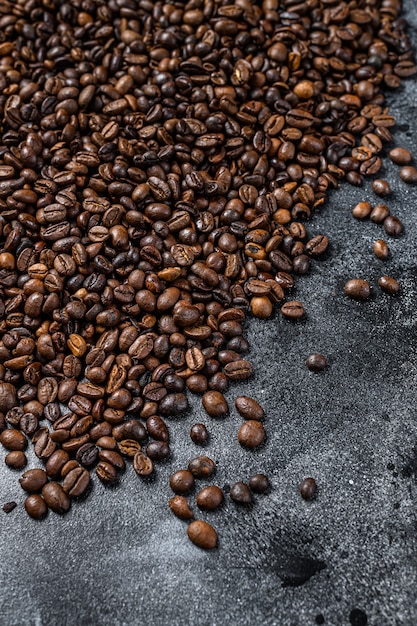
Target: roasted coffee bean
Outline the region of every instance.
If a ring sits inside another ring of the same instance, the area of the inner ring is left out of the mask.
[[[300,488],[300,492],[303,499],[308,500],[312,500],[315,498],[317,490],[317,485],[315,479],[310,476],[302,481]]]
[[[111,464],[105,461],[100,461],[97,466],[95,471],[98,478],[105,484],[110,484],[116,482],[117,478],[117,472],[115,467]]]
[[[35,493],[41,491],[43,487],[48,481],[48,477],[45,471],[41,469],[33,469],[25,472],[19,480],[20,486],[26,491],[31,493]]]
[[[194,477],[190,470],[179,470],[170,476],[170,486],[173,491],[177,494],[185,494],[189,492],[194,485]]]
[[[400,285],[397,280],[389,276],[383,276],[378,279],[378,285],[382,290],[390,295],[397,295],[400,290]]]
[[[5,503],[2,508],[5,513],[7,514],[9,513],[16,508],[17,504],[16,502],[12,501]]]
[[[45,465],[45,470],[49,478],[55,479],[57,480],[61,478],[61,471],[64,466],[70,459],[70,457],[68,453],[61,449],[58,449],[49,457]]]
[[[283,316],[291,320],[297,320],[302,318],[305,314],[304,308],[301,302],[296,300],[292,301],[287,301],[281,308],[281,312]]]
[[[270,485],[268,477],[261,473],[252,475],[249,479],[248,484],[252,492],[257,493],[264,493],[268,490]]]
[[[307,368],[311,371],[321,371],[325,369],[327,364],[327,361],[325,356],[319,353],[313,353],[308,356],[306,360],[306,364]]]
[[[5,462],[7,466],[13,469],[21,469],[26,466],[27,462],[26,455],[21,451],[12,451],[7,454],[5,458]]]
[[[90,482],[90,476],[88,471],[84,468],[79,467],[71,470],[66,474],[62,485],[63,489],[69,496],[74,497],[79,497],[84,494],[88,487]]]
[[[223,394],[218,391],[207,391],[202,398],[202,403],[205,410],[211,417],[225,417],[228,413],[229,409],[228,404]]]
[[[351,279],[345,283],[344,290],[345,294],[353,299],[358,300],[366,300],[370,297],[371,293],[371,289],[369,284],[366,280],[362,279]]]
[[[389,256],[389,248],[387,244],[384,240],[380,239],[379,239],[374,242],[373,249],[376,256],[381,260],[386,260]]]
[[[71,504],[71,500],[65,492],[61,485],[56,482],[52,481],[45,484],[42,490],[42,495],[48,507],[55,512],[59,514],[63,514],[69,511]]]
[[[200,456],[193,459],[189,462],[188,469],[195,478],[207,478],[215,473],[216,467],[215,462],[207,456]]]
[[[390,214],[389,208],[384,204],[377,204],[372,210],[370,214],[370,219],[374,222],[379,224],[384,222],[384,221]]]
[[[370,202],[366,201],[361,201],[353,208],[352,213],[355,218],[361,220],[367,218],[371,214],[372,208]]]
[[[389,185],[388,181],[381,179],[377,179],[372,182],[372,188],[375,193],[380,196],[385,196],[390,195],[391,191],[390,185]],[[416,183],[417,181],[417,169],[416,171]],[[400,175],[401,177],[401,173],[400,171]]]
[[[32,494],[26,498],[24,505],[25,509],[29,516],[35,519],[41,519],[46,516],[48,511],[48,507],[44,499],[38,494]]]
[[[24,451],[27,447],[28,442],[26,438],[23,433],[16,429],[10,428],[3,431],[0,435],[0,442],[6,450],[15,451]]]
[[[200,520],[195,520],[188,525],[187,533],[189,538],[194,544],[203,549],[215,549],[218,540],[217,533],[213,527],[208,523],[204,521]]]
[[[196,502],[199,508],[203,510],[213,510],[219,507],[222,503],[224,499],[223,492],[218,486],[213,485],[205,487],[199,491],[196,497]]]
[[[407,148],[397,147],[390,150],[389,155],[390,158],[395,164],[404,166],[408,165],[412,162],[413,158],[411,153]]]
[[[235,400],[235,406],[238,411],[243,418],[250,420],[262,420],[264,416],[264,412],[262,407],[257,401],[250,397],[246,396],[238,396]]]
[[[403,225],[401,221],[397,217],[389,215],[385,219],[383,223],[384,229],[387,234],[393,237],[397,237],[401,235],[403,231]]]
[[[168,429],[164,421],[158,415],[153,415],[148,417],[146,421],[146,427],[148,432],[150,436],[157,440],[165,442],[169,441],[169,434]]]
[[[193,442],[197,445],[203,446],[207,443],[209,435],[207,429],[204,424],[200,423],[195,423],[191,428],[190,432],[190,436]]]
[[[265,437],[265,430],[261,422],[254,420],[247,420],[240,428],[238,432],[238,440],[241,445],[247,448],[255,448],[259,446],[263,441]]]
[[[243,482],[238,482],[233,484],[230,490],[230,498],[235,502],[241,504],[249,504],[252,502],[252,498],[251,491],[247,484]]]
[[[146,447],[146,453],[149,458],[154,461],[157,460],[162,460],[168,458],[170,454],[170,448],[168,443],[163,441],[151,441]]]
[[[139,450],[135,455],[133,459],[133,466],[135,471],[139,476],[143,476],[145,477],[150,476],[153,472],[153,465],[152,461],[146,454]]]
[[[417,168],[413,166],[409,165],[407,165],[402,167],[399,174],[401,179],[406,183],[409,184],[417,184]]]
[[[172,512],[180,519],[184,520],[188,520],[193,519],[194,515],[192,511],[189,506],[187,499],[183,496],[178,495],[173,497],[169,501],[169,506]]]

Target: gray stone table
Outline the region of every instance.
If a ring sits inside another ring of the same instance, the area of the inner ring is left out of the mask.
[[[230,404],[239,392],[255,396],[265,408],[268,440],[258,452],[247,452],[238,445],[235,435],[241,419],[234,410],[226,421],[207,419],[194,397],[192,410],[185,418],[171,420],[173,461],[158,466],[156,479],[150,483],[139,480],[130,466],[115,489],[104,488],[97,480],[88,500],[76,503],[63,519],[52,513],[41,523],[29,519],[22,507],[24,496],[17,482],[18,475],[0,463],[0,503],[15,499],[19,505],[9,516],[2,513],[0,529],[0,625],[25,626],[230,625],[306,626],[323,623],[334,626],[350,625],[351,610],[360,610],[357,623],[375,626],[414,626],[417,622],[417,539],[416,535],[417,413],[416,395],[417,373],[417,272],[417,190],[399,181],[398,168],[386,160],[383,173],[392,185],[391,211],[404,221],[405,235],[389,242],[393,256],[384,264],[373,256],[372,243],[383,234],[381,225],[353,220],[350,209],[360,200],[377,201],[368,181],[362,189],[342,186],[308,224],[310,234],[327,233],[331,241],[331,252],[315,264],[310,275],[299,280],[295,292],[305,305],[308,319],[295,325],[277,315],[268,322],[250,321],[248,331],[256,373],[252,381],[233,386],[227,394]],[[184,466],[200,451],[187,436],[191,423],[205,420],[212,435],[207,451],[218,463],[216,483],[223,486],[248,478],[252,472],[265,471],[273,484],[270,494],[256,497],[253,507],[244,510],[227,499],[223,510],[202,516],[218,528],[219,548],[209,554],[191,544],[186,535],[186,524],[170,514],[168,478],[173,470]],[[394,142],[417,152],[417,81],[408,81],[390,102],[398,123]],[[350,277],[368,278],[374,288],[371,301],[357,304],[343,296],[343,283]],[[401,279],[402,294],[394,299],[381,292],[375,282],[385,272]],[[316,501],[303,502],[298,491],[299,482],[309,474],[316,478],[320,489]],[[304,358],[314,350],[328,355],[328,370],[317,375],[306,370]],[[414,0],[406,0],[406,10],[417,43],[417,12]]]

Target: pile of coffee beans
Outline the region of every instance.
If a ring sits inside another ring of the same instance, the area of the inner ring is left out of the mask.
[[[360,186],[363,177],[378,175],[395,120],[386,110],[383,90],[399,88],[402,80],[416,73],[400,0],[188,0],[1,0],[0,7],[0,436],[11,468],[24,468],[28,441],[43,467],[26,471],[20,483],[29,494],[25,507],[37,519],[51,510],[61,514],[69,510],[72,499],[87,493],[92,473],[104,483],[114,483],[130,458],[139,477],[152,476],[154,464],[170,457],[169,420],[188,411],[187,393],[201,394],[205,411],[218,422],[226,418],[230,408],[223,394],[231,382],[249,379],[253,373],[244,332],[246,317],[269,318],[277,305],[290,326],[305,315],[303,303],[290,297],[296,275],[306,274],[315,258],[327,251],[327,236],[309,236],[305,223],[342,180]],[[251,449],[264,441],[263,410],[254,400],[240,398],[236,406],[245,420],[236,436],[241,444]],[[215,547],[218,535],[206,522],[194,520],[187,529],[190,539],[205,549]],[[234,484],[230,494],[237,503],[250,502],[252,492],[265,492],[267,479],[258,477]],[[209,456],[191,460],[182,485],[213,472]],[[390,157],[402,166],[402,180],[417,182],[408,151],[395,147]],[[220,505],[223,497],[215,485],[198,493],[197,504],[203,509]],[[169,506],[183,519],[191,519],[188,503],[178,489]],[[210,438],[205,424],[195,424],[190,435],[196,445],[206,445]],[[348,292],[361,300],[369,293],[366,284],[351,281]],[[388,214],[383,218],[386,232],[398,235],[400,222]],[[309,362],[312,369],[323,369],[326,361],[316,355]],[[378,194],[390,193],[386,181],[373,181]],[[380,287],[394,293],[393,280],[385,276]],[[383,242],[374,253],[388,254]]]

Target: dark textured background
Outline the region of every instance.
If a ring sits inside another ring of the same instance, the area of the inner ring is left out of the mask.
[[[352,608],[363,610],[372,626],[413,626],[417,624],[416,481],[417,464],[416,407],[417,360],[415,335],[417,300],[416,271],[417,191],[399,181],[398,168],[387,161],[384,172],[393,187],[390,209],[404,221],[405,235],[389,242],[393,255],[385,264],[374,257],[371,243],[384,234],[380,225],[355,221],[350,212],[357,200],[377,201],[368,181],[362,190],[346,186],[332,197],[309,224],[310,234],[326,232],[332,241],[328,257],[316,263],[310,275],[298,281],[295,295],[305,303],[307,321],[295,325],[277,316],[269,322],[250,322],[248,329],[256,375],[249,383],[233,386],[227,395],[231,405],[240,392],[255,396],[266,409],[267,444],[257,452],[244,451],[235,440],[240,419],[234,410],[226,421],[216,421],[203,415],[198,399],[188,417],[171,421],[173,461],[158,467],[155,483],[143,483],[129,467],[117,488],[109,489],[96,482],[88,501],[76,503],[63,519],[52,513],[42,523],[31,520],[23,510],[24,495],[17,482],[19,474],[0,464],[0,503],[15,499],[19,505],[9,516],[1,512],[0,541],[0,624],[8,626],[172,624],[309,626],[321,614],[328,625],[347,626]],[[169,474],[201,451],[187,436],[191,423],[204,420],[212,433],[207,453],[219,463],[215,482],[221,486],[247,479],[252,472],[265,471],[272,481],[271,494],[257,497],[252,509],[242,509],[228,499],[222,510],[201,515],[216,526],[220,538],[218,550],[207,554],[190,543],[186,535],[186,523],[175,518],[167,508]],[[409,81],[390,102],[398,123],[394,142],[417,152],[417,82]],[[357,304],[343,296],[343,283],[350,277],[368,278],[374,288],[371,301]],[[382,293],[376,285],[378,277],[386,272],[401,280],[403,292],[397,299]],[[320,487],[316,502],[304,503],[298,492],[298,484],[307,475],[315,476]],[[314,350],[328,355],[328,371],[316,374],[307,371],[303,359]],[[417,11],[413,0],[404,2],[416,42]]]

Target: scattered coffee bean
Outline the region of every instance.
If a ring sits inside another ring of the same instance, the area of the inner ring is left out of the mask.
[[[5,458],[5,462],[10,468],[15,469],[21,469],[26,466],[27,462],[26,455],[21,451],[12,451],[7,454]]]
[[[207,478],[215,473],[216,466],[213,460],[206,456],[200,456],[193,459],[189,462],[188,469],[195,478]]]
[[[16,508],[17,504],[16,502],[12,501],[5,503],[2,508],[3,508],[3,511],[7,514],[9,513]]]
[[[23,433],[16,429],[10,428],[3,431],[0,435],[0,442],[7,450],[14,451],[24,451],[27,447],[28,442],[26,438]]]
[[[293,320],[297,320],[303,317],[305,313],[303,305],[300,301],[290,301],[286,303],[281,307],[281,313],[287,318]]]
[[[302,481],[300,488],[300,492],[303,499],[308,500],[312,500],[315,498],[317,490],[317,485],[315,479],[310,476]]]
[[[56,482],[53,481],[46,483],[42,489],[42,495],[48,507],[55,512],[59,514],[64,514],[70,509],[71,505],[71,500],[65,492],[61,485]]]
[[[371,293],[370,285],[366,280],[362,279],[351,279],[345,283],[344,290],[345,294],[353,299],[362,301],[366,300],[370,297]]]
[[[212,390],[205,393],[202,398],[202,403],[205,410],[210,416],[216,418],[225,417],[228,413],[229,409],[228,404],[224,396],[221,392]]]
[[[390,150],[389,155],[390,159],[397,165],[408,165],[412,162],[413,158],[411,153],[407,148],[397,147]]]
[[[136,473],[140,476],[145,477],[150,476],[153,472],[153,463],[151,459],[147,455],[141,451],[138,451],[133,458],[133,467]]]
[[[29,516],[35,519],[41,519],[46,516],[48,511],[48,507],[45,501],[40,494],[32,494],[26,498],[24,505],[25,509]]]
[[[208,523],[204,521],[200,520],[195,520],[188,525],[187,533],[189,538],[194,544],[203,549],[215,549],[218,540],[217,533],[213,527]]]
[[[205,425],[201,423],[195,423],[191,428],[190,432],[190,436],[193,442],[197,445],[203,446],[207,443],[209,435],[207,429]]]
[[[385,275],[378,279],[378,285],[382,290],[390,295],[397,295],[400,290],[400,285],[397,280],[390,276]]]
[[[238,440],[241,445],[247,448],[255,448],[259,446],[263,441],[265,437],[265,430],[261,422],[254,420],[248,420],[244,423],[243,423],[238,432]]]
[[[372,188],[375,193],[380,196],[386,196],[391,194],[391,188],[387,180],[381,179],[377,179],[372,182]]]
[[[393,237],[397,237],[401,235],[403,231],[403,225],[401,221],[397,217],[389,215],[390,216],[386,217],[383,223],[384,229],[387,234]]]
[[[252,498],[251,491],[248,485],[243,482],[238,482],[231,486],[230,493],[230,498],[235,502],[242,504],[249,504],[252,502]]]
[[[308,356],[306,360],[306,364],[307,368],[311,371],[321,371],[325,369],[327,364],[327,361],[325,356],[319,353],[313,353]]]
[[[188,470],[179,470],[171,475],[169,483],[172,490],[177,494],[185,494],[189,492],[193,488],[194,484],[194,475]]]
[[[257,493],[265,493],[268,489],[270,485],[268,477],[261,473],[257,473],[259,474],[255,474],[249,478],[248,484],[252,492]]]
[[[381,260],[386,260],[389,256],[389,248],[387,244],[384,240],[380,239],[379,239],[374,242],[373,249],[376,256]]]
[[[242,417],[248,420],[262,420],[264,416],[264,412],[262,407],[257,401],[250,397],[246,396],[238,396],[235,400],[235,406],[238,411]]]
[[[219,507],[222,503],[224,499],[223,492],[218,486],[211,485],[200,490],[196,497],[196,501],[199,508],[203,510],[213,510]]]
[[[353,208],[352,213],[355,218],[361,220],[366,218],[370,216],[372,209],[370,202],[365,201],[361,201]]]
[[[36,468],[28,470],[23,474],[19,480],[21,486],[26,492],[33,493],[40,492],[44,486],[48,481],[48,477],[45,471],[41,469]]]
[[[180,519],[185,520],[193,519],[194,515],[192,511],[189,506],[187,499],[183,496],[177,495],[169,499],[169,506],[172,512]]]
[[[405,183],[410,184],[417,184],[417,168],[413,166],[407,165],[403,167],[402,167],[399,173],[400,177]]]
[[[379,224],[383,223],[386,218],[390,215],[390,210],[385,204],[381,203],[376,205],[375,205],[370,214],[370,220],[374,222]]]

